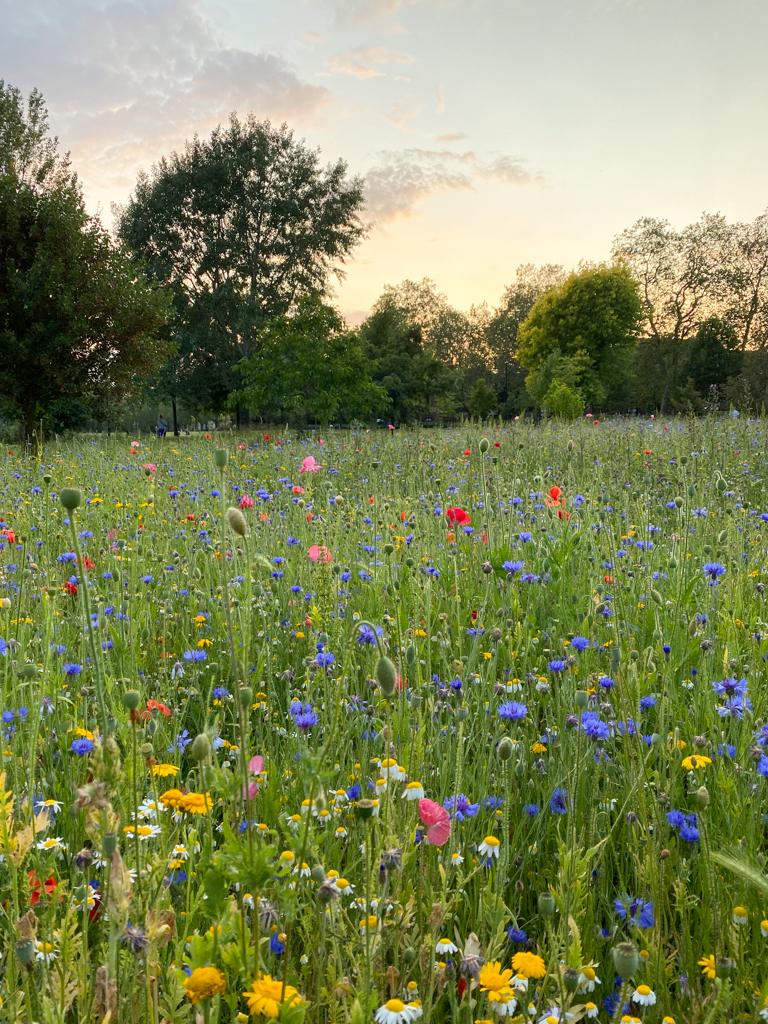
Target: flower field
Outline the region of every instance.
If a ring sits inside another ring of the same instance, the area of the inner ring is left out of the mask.
[[[107,439],[47,445],[40,458],[9,449],[0,462],[0,677],[3,687],[0,809],[0,1021],[173,1023],[274,1019],[311,1024],[532,1021],[701,1022],[768,1019],[768,884],[764,854],[768,800],[768,497],[765,485],[767,431],[764,422],[714,419],[465,427],[448,430],[170,438],[141,442]]]

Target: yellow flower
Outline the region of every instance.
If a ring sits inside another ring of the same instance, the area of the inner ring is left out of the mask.
[[[171,808],[178,811],[181,807],[185,797],[181,790],[173,788],[160,795],[159,800],[166,808]]]
[[[180,805],[180,809],[192,814],[202,814],[211,809],[213,805],[212,799],[209,794],[189,793],[184,795]]]
[[[543,978],[546,974],[546,967],[543,959],[539,956],[530,952],[522,951],[515,954],[512,959],[512,966],[514,970],[527,978]]]
[[[152,774],[156,777],[162,777],[175,776],[180,770],[176,765],[161,763],[152,766]]]
[[[702,974],[711,980],[714,980],[716,976],[716,962],[714,954],[702,957],[697,963],[702,967]]]
[[[694,770],[712,763],[711,759],[703,755],[694,754],[683,759],[682,766],[688,770]]]
[[[201,638],[197,643],[197,647],[202,648],[208,646],[212,646],[212,641],[206,638]]]
[[[183,981],[185,992],[190,1001],[194,1004],[219,994],[223,994],[226,990],[226,981],[223,973],[217,968],[207,966],[196,969]]]
[[[280,1004],[284,1003],[291,1007],[298,1005],[301,1000],[296,988],[286,985],[283,993],[283,984],[281,980],[273,980],[270,975],[263,975],[253,983],[252,990],[242,993],[247,1000],[248,1008],[252,1016],[261,1015],[274,1020],[278,1017]]]
[[[501,963],[497,961],[484,964],[480,969],[479,979],[481,991],[488,993],[488,997],[490,1002],[499,1001],[506,1004],[513,995],[510,985],[513,974],[511,969],[501,971]]]
[[[547,746],[539,742],[535,742],[531,748],[531,752],[538,754],[547,752]]]

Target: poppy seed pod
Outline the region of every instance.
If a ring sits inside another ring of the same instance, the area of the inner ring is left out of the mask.
[[[549,919],[554,916],[555,908],[555,898],[551,892],[546,891],[539,894],[537,903],[539,913],[542,918]]]
[[[211,752],[211,746],[209,738],[205,733],[200,733],[195,738],[190,748],[191,756],[198,761],[202,761],[209,757]]]
[[[639,953],[635,945],[630,942],[622,942],[612,949],[612,956],[617,973],[624,979],[629,979],[635,974],[638,968],[640,959]]]
[[[481,453],[487,452],[489,448],[489,442],[487,438],[483,437],[479,443],[479,449]]]
[[[26,966],[33,962],[35,955],[35,946],[34,941],[30,938],[20,940],[15,943],[14,950],[19,963]]]
[[[140,693],[136,690],[132,689],[123,692],[122,697],[122,706],[128,710],[134,710],[138,708],[140,701]]]
[[[219,449],[214,451],[214,462],[217,468],[222,469],[226,467],[228,460],[228,453],[226,449]]]
[[[245,537],[247,530],[247,522],[244,515],[238,508],[230,507],[225,514],[225,520],[229,526],[238,536]]]
[[[378,659],[375,669],[375,676],[383,692],[386,696],[390,696],[395,692],[397,675],[396,668],[393,662],[387,656],[383,656]]]
[[[505,762],[511,758],[514,751],[514,745],[512,739],[508,736],[504,736],[500,741],[497,748],[498,757]]]
[[[82,492],[76,488],[63,488],[59,494],[61,505],[68,511],[72,511],[78,507],[82,501]]]

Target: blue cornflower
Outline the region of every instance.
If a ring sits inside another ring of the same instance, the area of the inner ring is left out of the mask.
[[[479,807],[479,803],[473,805],[464,794],[461,793],[457,796],[451,796],[444,802],[443,806],[452,816],[461,821],[474,817],[478,813]]]
[[[622,920],[628,920],[641,928],[651,928],[655,925],[653,913],[654,907],[652,900],[647,902],[636,898],[632,899],[626,894],[621,898],[613,901],[615,911]]]
[[[67,676],[71,676],[80,675],[82,672],[82,665],[75,663],[64,663],[62,666],[62,670]]]
[[[574,636],[571,641],[571,645],[577,652],[581,653],[589,647],[589,641],[587,638],[579,636]]]
[[[362,624],[359,628],[357,639],[358,643],[363,644],[368,644],[372,646],[377,646],[377,637],[383,636],[384,632],[383,628],[377,625],[375,629],[367,624]]]
[[[205,661],[207,656],[205,650],[188,650],[184,652],[183,656],[185,660],[195,662]]]
[[[524,543],[530,542],[532,539],[532,535],[529,531],[524,531],[519,534],[519,540]]]
[[[685,823],[685,816],[683,812],[679,810],[668,811],[666,816],[668,824],[674,828],[681,828]]]
[[[749,697],[745,695],[743,698],[736,697],[727,699],[724,705],[717,705],[717,711],[719,716],[723,718],[727,717],[736,718],[739,720],[743,720],[745,710],[752,710],[752,703]]]
[[[502,568],[509,573],[514,573],[522,570],[524,566],[524,562],[519,560],[511,561],[513,560],[507,560],[502,563]]]
[[[83,756],[87,754],[92,750],[94,745],[92,740],[86,737],[81,737],[72,741],[71,748],[72,752],[79,756]]]
[[[559,673],[565,670],[566,666],[565,660],[558,659],[554,659],[548,662],[548,668],[551,672],[555,673]]]
[[[581,725],[584,732],[588,737],[597,740],[607,740],[610,736],[610,728],[599,716],[596,712],[587,711],[582,714],[581,719]]]
[[[700,836],[698,828],[693,825],[686,823],[680,830],[680,835],[683,840],[690,844],[693,844],[699,842]]]
[[[523,812],[529,816],[533,817],[537,816],[540,812],[540,807],[536,804],[531,803],[523,806]]]
[[[716,562],[709,562],[704,564],[703,569],[704,573],[709,577],[709,585],[712,586],[716,585],[720,577],[725,574],[726,568],[722,563]]]
[[[512,942],[518,944],[524,944],[527,940],[527,934],[524,930],[508,925],[507,932],[508,939]]]
[[[325,668],[329,667],[336,661],[335,655],[330,652],[326,652],[322,651],[317,654],[316,659],[318,665]]]
[[[600,687],[607,690],[611,690],[616,686],[615,681],[612,677],[606,676],[602,676],[599,680]]]
[[[212,696],[216,699],[220,700],[229,698],[231,695],[227,688],[223,687],[216,687],[212,692]]]
[[[270,942],[270,951],[278,956],[283,954],[285,947],[284,942],[280,941],[280,933],[274,932],[271,937]]]
[[[746,694],[748,687],[748,682],[745,677],[738,681],[734,678],[730,678],[719,682],[712,682],[712,688],[717,694],[729,697],[740,697]]]
[[[535,583],[540,581],[540,576],[529,572],[522,574],[520,578],[521,582],[528,583]]]
[[[153,582],[154,581],[154,577],[148,574],[141,577],[141,581],[145,584],[149,584]]]
[[[768,778],[768,757],[763,755],[757,765],[757,770],[763,777]]]
[[[568,793],[565,789],[558,787],[554,791],[550,800],[550,808],[552,812],[560,814],[566,814],[568,809],[567,804]]]
[[[173,753],[177,750],[181,753],[192,742],[192,738],[189,734],[188,730],[185,729],[177,736],[175,742],[173,743],[167,748],[169,753]]]
[[[653,695],[648,695],[640,699],[639,705],[641,710],[645,710],[649,709],[653,707],[657,704],[657,698]]]
[[[340,574],[339,578],[341,582],[348,582],[352,578],[352,574],[347,569]]]
[[[501,719],[506,719],[512,721],[519,721],[526,717],[528,710],[525,704],[513,701],[507,701],[499,706],[498,710],[498,714]]]

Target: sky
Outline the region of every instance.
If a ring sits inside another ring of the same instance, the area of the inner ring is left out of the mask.
[[[81,178],[88,207],[111,225],[111,204],[126,201],[138,173],[197,133],[203,137],[235,111],[289,124],[327,163],[344,158],[351,174],[365,177],[369,234],[350,260],[334,301],[351,322],[359,322],[386,285],[429,276],[460,310],[484,301],[494,306],[522,263],[560,263],[571,269],[582,260],[606,260],[614,236],[643,216],[662,217],[680,228],[706,212],[751,221],[768,207],[768,63],[764,58],[768,27],[768,5],[762,0],[0,0],[0,78],[26,92],[37,86],[47,100],[52,128]]]

